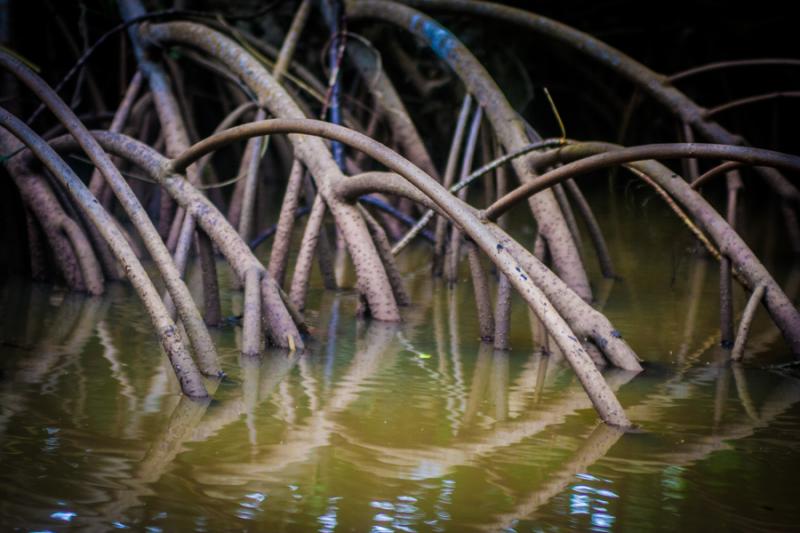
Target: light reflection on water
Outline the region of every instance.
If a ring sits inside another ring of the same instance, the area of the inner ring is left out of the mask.
[[[215,385],[215,400],[202,404],[182,399],[133,294],[116,285],[103,298],[87,298],[18,282],[1,287],[0,333],[3,349],[0,388],[0,526],[31,531],[63,528],[214,531],[225,529],[348,531],[523,531],[568,528],[599,531],[743,526],[751,530],[783,529],[795,525],[795,501],[786,487],[794,484],[800,461],[795,446],[800,433],[800,388],[795,378],[745,365],[730,366],[715,345],[714,271],[699,260],[688,261],[672,285],[669,260],[643,267],[622,246],[616,252],[622,270],[632,274],[610,289],[606,311],[650,365],[642,376],[611,370],[604,375],[642,431],[624,434],[598,423],[589,402],[559,353],[532,349],[531,332],[539,329],[519,302],[515,302],[511,353],[479,345],[469,283],[452,290],[433,285],[424,272],[410,279],[413,305],[400,326],[354,320],[356,297],[350,292],[335,294],[312,291],[309,316],[317,340],[306,355],[268,352],[260,359],[239,356],[236,327],[213,331],[228,379]],[[750,352],[776,358],[784,348],[761,316],[753,333]],[[423,267],[427,251],[405,258],[407,272]],[[227,294],[226,311],[235,314],[240,298]],[[795,284],[796,272],[784,278]]]

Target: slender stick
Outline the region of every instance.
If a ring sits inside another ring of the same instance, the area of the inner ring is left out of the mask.
[[[182,229],[187,222],[184,208],[178,207],[175,211],[170,227],[169,233],[165,243],[168,250],[174,254],[177,249],[178,242],[182,233]]]
[[[432,177],[439,179],[438,173],[420,135],[395,87],[382,67],[380,52],[373,47],[366,39],[350,37],[347,49],[348,57],[357,69],[375,100],[376,105],[381,116],[385,116],[395,141],[402,147],[402,152],[411,161]]]
[[[766,288],[763,284],[757,286],[749,299],[742,316],[733,348],[731,354],[732,361],[738,361],[742,359],[751,324],[758,306],[764,295]]]
[[[216,267],[216,259],[214,255],[213,243],[205,231],[196,231],[196,238],[198,254],[200,258],[200,262],[203,285],[204,315],[204,321],[209,326],[216,326],[220,325],[222,321],[217,270]]]
[[[479,323],[480,338],[482,342],[492,342],[494,337],[495,324],[494,323],[488,279],[480,258],[480,253],[475,245],[470,241],[466,241],[465,244],[472,278],[475,301],[478,315]]]
[[[512,288],[508,277],[499,272],[494,313],[494,321],[495,325],[494,336],[494,348],[497,350],[508,350],[510,347],[509,339],[510,329],[510,320]],[[507,192],[508,184],[507,168],[498,165],[496,172],[496,193],[495,198],[503,196]],[[498,225],[505,230],[507,226],[507,217],[501,217],[498,221]],[[502,157],[502,149],[499,145],[499,143],[495,143],[495,152],[498,159]]]
[[[259,180],[259,169],[262,157],[262,153],[266,140],[262,137],[255,137],[249,141],[252,146],[249,146],[249,157],[247,163],[246,176],[243,183],[244,188],[241,211],[239,219],[239,233],[243,240],[249,241],[253,230],[255,213],[254,213],[257,191]],[[255,119],[256,121],[263,120],[266,116],[264,109],[258,109]]]
[[[574,241],[577,248],[583,255],[582,241],[575,216],[565,192],[562,184],[558,184],[552,188],[557,201],[562,212],[564,213],[564,217],[571,236]]]
[[[268,265],[268,269],[280,287],[283,286],[289,249],[291,244],[291,237],[298,208],[304,173],[304,169],[300,161],[294,160],[282,202]]]
[[[717,248],[698,226],[676,202],[665,189],[647,174],[636,167],[630,166],[629,170],[634,174],[651,186],[667,205],[678,217],[704,246],[711,256],[717,260],[721,260],[722,256]]]
[[[774,166],[800,172],[800,157],[770,150],[749,147],[715,144],[693,143],[666,143],[660,144],[644,145],[626,148],[618,147],[612,150],[590,156],[555,169],[530,182],[523,184],[487,208],[483,213],[488,220],[494,220],[517,203],[564,180],[585,173],[626,163],[654,159],[677,159],[691,157],[735,160],[752,165]]]
[[[466,130],[466,126],[469,116],[472,100],[468,92],[464,97],[457,120],[456,125],[451,143],[442,184],[446,188],[450,188],[457,172],[459,156],[464,135]],[[439,216],[436,220],[433,271],[436,276],[441,275],[444,265],[445,237],[447,226],[447,219]]]
[[[705,184],[714,177],[745,166],[744,163],[737,161],[726,161],[712,168],[694,179],[691,183],[691,188],[696,190]]]
[[[244,284],[244,303],[242,345],[241,351],[243,355],[252,356],[256,356],[260,353],[262,341],[261,328],[261,284],[260,273],[258,269],[254,268],[247,271]]]
[[[466,177],[469,173],[472,166],[482,119],[482,111],[480,107],[476,107],[470,124],[469,131],[465,145],[461,163],[461,178]],[[451,236],[445,275],[448,282],[452,284],[456,282],[457,280],[461,256],[460,249],[462,234],[460,230],[455,226],[453,226]],[[458,192],[458,198],[464,202],[467,197],[467,188],[465,187]]]
[[[800,91],[780,91],[757,95],[734,100],[706,110],[705,115],[706,118],[710,117],[725,111],[752,104],[767,101],[786,98],[800,98]]]
[[[174,203],[170,195],[160,192],[158,216],[158,229],[159,235],[166,243],[169,238],[171,228],[172,214]]]
[[[187,266],[189,249],[192,245],[194,240],[196,222],[192,216],[186,216],[184,222],[181,227],[180,234],[177,240],[174,253],[175,267],[180,276],[184,278]],[[175,318],[175,306],[167,289],[163,296],[166,307],[173,319]]]
[[[732,261],[727,255],[723,255],[720,261],[720,323],[721,345],[727,348],[733,345],[734,338],[732,270],[731,269]],[[727,206],[726,219],[731,229],[736,231],[736,220],[738,192],[742,187],[742,181],[737,170],[727,172]]]
[[[252,139],[251,156],[246,177],[244,196],[242,202],[242,213],[239,220],[239,233],[245,241],[249,241],[252,232],[257,182],[258,161],[268,146],[268,138],[258,139]],[[298,40],[307,20],[310,10],[311,0],[303,0],[297,10],[282,45],[272,72],[273,76],[278,83],[287,71],[297,45]],[[283,285],[284,264],[278,273],[271,266],[267,269],[272,273],[279,285]],[[284,221],[284,225],[288,224],[290,233],[294,218],[294,209],[291,209],[289,219]],[[257,114],[255,120],[263,120],[266,115],[261,108]],[[281,214],[285,210],[282,205]],[[271,258],[269,265],[273,265]],[[284,204],[287,201],[285,196]],[[279,276],[275,276],[276,272]]]
[[[759,58],[755,59],[750,59],[738,60],[715,62],[691,68],[669,75],[665,81],[672,83],[676,81],[700,74],[710,72],[717,70],[743,67],[758,66],[800,66],[800,60],[796,59],[782,58]]]
[[[134,75],[130,82],[123,98],[114,114],[112,121],[109,127],[109,131],[118,132],[122,131],[127,121],[134,103],[141,89],[143,78],[140,72],[137,71]],[[94,170],[90,179],[89,189],[95,197],[100,198],[105,182],[99,171]]]
[[[612,279],[616,277],[615,269],[606,242],[599,224],[588,202],[580,189],[573,179],[569,179],[565,183],[567,189],[574,199],[576,207],[588,229],[589,235],[595,249],[598,261],[602,274],[605,278]]]
[[[392,254],[397,255],[425,228],[433,217],[435,213],[433,210],[427,210],[424,214],[392,248]]]
[[[325,203],[321,196],[316,196],[306,226],[297,258],[294,272],[290,287],[289,298],[290,303],[301,312],[304,308],[314,254],[318,240],[326,208]]]
[[[247,142],[241,157],[235,179],[233,179],[235,186],[228,204],[227,219],[230,224],[238,228],[240,224],[245,188],[245,180],[240,178],[247,175],[250,164],[253,158],[253,150],[254,144],[251,142]],[[256,153],[257,158],[260,155]]]
[[[391,253],[391,246],[385,230],[378,222],[363,206],[358,206],[364,216],[371,234],[374,240],[390,280],[395,297],[399,305],[406,306],[410,304],[410,298],[405,288],[401,274],[395,262],[394,257]]]
[[[494,348],[498,350],[506,350],[510,349],[509,336],[511,321],[511,290],[512,288],[507,276],[500,274],[499,276],[495,306],[494,313]]]

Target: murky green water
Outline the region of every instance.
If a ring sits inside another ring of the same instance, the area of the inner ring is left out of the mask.
[[[800,381],[766,366],[785,360],[785,347],[762,313],[755,324],[746,365],[730,366],[717,343],[716,265],[694,254],[691,240],[655,200],[643,207],[641,195],[634,202],[621,199],[606,228],[623,281],[596,285],[600,304],[649,365],[641,376],[609,371],[606,376],[641,431],[622,435],[601,425],[571,371],[557,352],[542,354],[542,338],[521,302],[514,302],[513,351],[500,353],[479,345],[469,282],[449,290],[430,281],[424,243],[402,259],[415,303],[400,326],[354,320],[354,293],[312,290],[309,317],[317,340],[306,355],[266,352],[261,360],[241,358],[237,350],[238,327],[232,325],[214,332],[228,377],[207,406],[182,400],[141,307],[128,287],[115,285],[103,298],[88,298],[17,280],[5,284],[0,293],[0,370],[0,524],[3,530],[132,529],[156,532],[184,530],[339,531],[658,530],[771,531],[798,528],[797,485],[800,468]],[[781,247],[757,234],[756,250],[795,293],[798,279],[775,255]],[[237,312],[241,296],[229,292],[224,303],[227,315]]]

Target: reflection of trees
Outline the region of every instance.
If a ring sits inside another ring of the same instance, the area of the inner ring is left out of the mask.
[[[729,441],[738,440],[751,436],[756,430],[767,426],[776,418],[800,400],[800,384],[795,378],[784,378],[777,386],[773,387],[767,398],[763,401],[759,409],[760,413],[755,421],[747,415],[734,422],[720,425],[710,434],[702,437],[695,441],[688,441],[682,444],[679,449],[672,450],[659,457],[664,463],[683,465],[703,459],[712,452],[726,448]]]
[[[280,470],[289,464],[305,460],[314,449],[326,445],[335,426],[329,417],[344,409],[358,397],[361,383],[375,374],[389,362],[396,350],[387,351],[396,331],[397,325],[376,322],[371,323],[350,364],[348,372],[339,379],[323,408],[318,407],[320,400],[316,396],[316,383],[308,365],[310,355],[271,353],[260,359],[247,357],[240,357],[241,380],[240,393],[217,404],[199,403],[183,398],[175,408],[166,426],[156,437],[142,459],[134,468],[125,486],[99,514],[103,524],[120,518],[131,508],[141,504],[142,498],[150,492],[150,486],[158,481],[187,442],[202,442],[212,439],[227,427],[243,418],[248,428],[252,445],[256,443],[255,411],[260,404],[276,396],[276,392],[296,365],[300,368],[300,382],[313,410],[309,419],[298,425],[289,427],[282,437],[283,444],[253,446],[254,454],[247,463],[220,465],[218,474],[200,474],[201,481],[224,482],[221,478],[241,480],[253,476],[262,479],[264,473]],[[286,409],[293,411],[292,405],[285,405]]]
[[[163,471],[181,447],[174,441],[207,440],[233,420],[239,420],[280,386],[296,363],[300,368],[299,381],[313,408],[304,421],[288,425],[279,444],[257,446],[249,462],[220,464],[209,470],[196,470],[196,478],[203,483],[241,484],[250,481],[262,481],[294,464],[307,461],[316,449],[329,445],[332,434],[337,433],[351,444],[338,449],[336,455],[372,475],[394,479],[437,477],[463,465],[474,464],[501,449],[533,437],[579,411],[592,408],[584,393],[576,386],[554,394],[545,405],[532,406],[541,389],[561,373],[560,365],[550,357],[535,352],[513,381],[509,379],[508,354],[481,348],[468,387],[462,377],[464,396],[463,409],[448,410],[448,416],[458,416],[461,430],[452,444],[405,449],[362,442],[353,436],[353,428],[338,422],[335,415],[347,409],[365,389],[362,384],[393,363],[395,327],[373,322],[367,329],[345,374],[335,381],[331,394],[325,399],[316,396],[317,384],[305,358],[268,357],[261,365],[243,362],[243,395],[211,408],[203,419],[189,419],[197,427],[187,431],[165,431],[172,443],[152,446],[161,453],[145,459],[137,470],[143,485],[154,481],[151,472]],[[757,413],[742,376],[732,375],[739,397],[744,399],[746,420],[727,424],[718,413],[713,435],[693,438],[680,448],[645,459],[644,464],[656,471],[665,463],[684,464],[699,460],[723,446],[725,441],[746,437],[800,399],[800,390],[792,379],[780,385]],[[508,526],[514,518],[525,518],[575,481],[575,476],[603,458],[620,437],[620,433],[603,425],[594,429],[567,461],[548,475],[547,481],[520,499],[514,509],[495,518],[487,527],[493,529]],[[658,384],[652,393],[628,410],[637,422],[646,426],[659,423],[675,400],[691,397],[715,380],[729,379],[726,366],[689,367],[699,354],[686,357],[683,365],[673,377]],[[445,329],[450,329],[450,348],[461,346],[457,328],[443,328],[434,300],[434,328],[440,342],[439,361],[427,374],[439,385],[454,384],[457,365],[448,363],[446,350],[441,350]],[[632,376],[615,370],[606,377],[615,390]],[[728,394],[716,393],[717,413]],[[255,380],[247,372],[258,372],[258,393],[253,392]]]
[[[362,384],[392,363],[397,350],[390,348],[398,327],[395,323],[370,322],[363,341],[357,346],[355,355],[349,365],[348,371],[340,378],[324,406],[311,413],[309,417],[300,424],[289,426],[282,436],[280,443],[259,446],[257,453],[249,463],[227,463],[218,467],[215,474],[200,473],[200,481],[204,483],[217,482],[227,483],[234,479],[239,483],[249,479],[263,480],[266,475],[283,470],[288,465],[307,460],[313,451],[330,443],[330,437],[337,427],[332,417],[345,409],[358,398],[363,389]],[[207,421],[205,419],[194,434],[205,430]]]
[[[149,485],[159,480],[179,453],[202,417],[205,413],[211,400],[198,401],[183,396],[173,410],[167,423],[156,437],[142,459],[134,468],[129,477],[122,481],[123,489],[115,491],[114,496],[98,509],[94,518],[85,517],[84,521],[97,521],[97,526],[107,525],[122,518],[129,509],[142,503],[141,498],[150,493]],[[118,478],[120,472],[108,473]]]
[[[4,289],[0,301],[0,323],[4,323],[4,345],[27,352],[27,356],[18,360],[16,368],[7,379],[0,380],[1,413],[0,418],[0,435],[5,434],[6,426],[12,417],[26,410],[31,395],[55,390],[59,380],[70,370],[70,379],[82,382],[86,379],[82,374],[78,361],[93,333],[95,325],[104,318],[108,308],[108,298],[90,297],[73,293],[60,294],[36,285],[32,286],[12,287],[8,284]],[[55,303],[59,306],[53,312],[47,308]],[[82,402],[79,394],[77,406],[82,409]],[[14,337],[15,332],[20,332],[19,337]],[[19,313],[22,308],[27,313]]]
[[[417,480],[442,476],[464,465],[490,464],[484,459],[536,436],[591,406],[584,392],[571,381],[561,358],[536,351],[511,369],[513,353],[495,351],[483,345],[475,356],[467,357],[460,334],[465,328],[456,291],[429,291],[436,358],[424,363],[415,357],[409,361],[423,369],[423,377],[443,400],[442,420],[451,430],[448,444],[405,448],[364,441],[358,425],[340,416],[371,388],[370,381],[394,364],[401,349],[395,339],[415,338],[409,331],[424,313],[419,313],[403,327],[404,336],[396,335],[400,326],[371,322],[357,339],[354,354],[341,375],[335,378],[326,355],[269,353],[261,359],[240,357],[240,380],[223,391],[212,405],[180,400],[170,418],[128,475],[126,460],[97,463],[88,475],[120,485],[110,502],[104,489],[86,489],[93,501],[104,501],[96,518],[98,526],[119,519],[141,504],[186,445],[227,437],[226,428],[240,421],[247,426],[251,455],[230,455],[217,463],[192,469],[197,482],[224,485],[260,482],[284,475],[288,466],[309,461],[320,448],[330,445],[335,434],[345,441],[336,451],[337,460],[349,462],[361,471],[381,478]],[[794,379],[783,379],[764,401],[755,401],[749,391],[744,367],[719,361],[712,366],[698,366],[697,359],[707,351],[708,341],[692,353],[686,352],[672,375],[653,384],[641,399],[626,408],[632,419],[646,429],[656,428],[688,399],[703,398],[713,385],[714,418],[708,417],[709,434],[689,434],[680,446],[634,457],[636,471],[657,473],[665,464],[688,465],[765,426],[800,399],[800,388]],[[84,352],[87,341],[96,333],[117,388],[125,399],[118,427],[128,436],[136,435],[146,406],[175,388],[161,378],[169,373],[148,368],[151,384],[137,393],[134,370],[125,366],[122,338],[104,318],[107,305],[103,299],[71,299],[67,295],[40,328],[23,329],[13,342],[34,355],[19,364],[13,379],[2,382],[3,412],[0,427],[12,416],[26,409],[26,395],[52,380],[63,380],[76,367],[71,360]],[[510,526],[515,517],[523,520],[575,482],[575,475],[588,469],[624,436],[604,425],[595,428],[580,419],[569,422],[584,438],[570,457],[549,472],[544,482],[519,495],[513,509],[491,518],[488,531]],[[7,308],[22,307],[35,314],[52,305],[48,293],[32,291],[25,301],[6,290],[2,295],[3,320],[12,315]],[[282,433],[266,435],[258,424],[258,408],[268,400],[276,404]],[[337,307],[325,306],[319,322],[333,324],[329,343],[336,358]],[[616,370],[605,375],[615,391],[631,377]],[[735,419],[725,407],[733,397],[742,403],[741,416]],[[330,379],[328,388],[318,377],[317,369]],[[348,342],[339,340],[340,351],[351,351]],[[16,390],[14,381],[34,388]],[[515,491],[499,482],[500,488],[511,495]],[[547,402],[537,402],[544,389]]]
[[[353,444],[351,448],[370,453],[370,458],[353,459],[361,468],[380,477],[417,479],[442,476],[456,467],[472,464],[485,456],[539,434],[548,427],[564,422],[567,417],[579,411],[591,408],[591,403],[579,387],[569,387],[564,394],[524,417],[494,424],[491,429],[477,434],[471,433],[446,446],[427,446],[423,448],[399,448],[363,442],[346,433],[346,438]],[[606,380],[614,391],[634,377],[635,373],[613,370],[605,374]],[[507,388],[504,392],[507,398]]]
[[[482,528],[488,531],[500,531],[511,527],[514,520],[533,515],[537,509],[562,492],[566,487],[575,482],[576,475],[587,471],[589,467],[606,455],[611,448],[623,435],[622,431],[604,424],[598,424],[567,461],[555,472],[550,473],[546,481],[533,492],[516,503],[512,511],[493,517],[493,521]]]
[[[743,405],[746,415],[739,421],[728,424],[717,424],[710,435],[694,436],[694,440],[686,439],[678,448],[674,448],[643,460],[640,456],[634,460],[637,473],[660,472],[666,464],[676,466],[687,465],[704,459],[713,452],[726,448],[729,442],[749,437],[758,429],[769,425],[773,420],[800,400],[800,382],[792,378],[785,378],[773,389],[761,407],[759,415],[755,415],[753,406]],[[488,531],[496,531],[511,527],[513,520],[530,518],[537,509],[575,482],[575,474],[588,471],[589,467],[604,457],[623,434],[601,423],[589,436],[567,462],[555,471],[550,473],[546,482],[516,503],[513,510],[497,517],[484,528]],[[650,422],[654,424],[663,419],[663,411],[675,396],[684,398],[694,392],[690,389],[658,395],[628,409],[633,419],[640,423]],[[715,369],[702,369],[692,377],[701,382],[711,380]],[[740,373],[741,369],[723,367],[716,379],[726,379],[728,371]],[[737,382],[740,396],[750,397],[743,380]],[[715,403],[719,403],[721,395],[715,394]]]
[[[225,400],[212,408],[194,430],[189,439],[193,441],[204,441],[219,433],[222,429],[239,420],[242,416],[252,412],[260,403],[267,400],[278,385],[285,379],[297,362],[300,355],[292,355],[288,356],[279,353],[268,355],[261,360],[244,357],[240,359],[243,385],[240,395]],[[258,385],[257,401],[254,397],[253,388],[256,382]]]

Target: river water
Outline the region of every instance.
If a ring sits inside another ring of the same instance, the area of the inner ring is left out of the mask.
[[[264,531],[625,531],[658,530],[770,531],[798,529],[797,483],[800,472],[800,381],[782,364],[790,360],[784,343],[762,310],[756,318],[744,365],[730,365],[718,343],[717,265],[698,252],[690,237],[653,195],[638,191],[600,209],[621,280],[607,283],[597,275],[588,241],[584,246],[597,301],[647,364],[643,374],[605,373],[638,430],[623,434],[601,424],[569,368],[519,300],[513,303],[512,351],[498,352],[478,342],[477,321],[467,274],[453,290],[429,278],[429,250],[423,242],[404,252],[401,261],[413,302],[399,326],[355,320],[357,299],[353,291],[325,292],[316,278],[310,294],[308,317],[314,337],[306,354],[266,351],[260,359],[242,358],[236,349],[241,328],[233,322],[213,331],[227,379],[216,385],[213,402],[202,404],[182,399],[142,308],[129,286],[112,285],[104,297],[90,298],[22,280],[8,280],[0,291],[0,528],[4,530],[35,531],[135,529],[148,532],[245,530]],[[800,277],[781,255],[780,240],[754,225],[752,244],[790,293],[796,293]],[[234,317],[241,308],[241,294],[225,291],[223,312]],[[190,271],[190,286],[199,291],[199,272]],[[736,309],[740,313],[746,295],[736,292]],[[519,238],[530,245],[532,234],[521,231]],[[345,286],[352,286],[352,276],[344,270]]]

